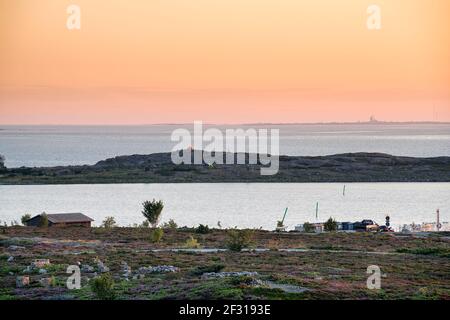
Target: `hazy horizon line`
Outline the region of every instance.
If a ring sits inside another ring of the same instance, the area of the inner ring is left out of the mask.
[[[203,122],[203,125],[233,126],[237,126],[242,125],[242,126],[257,125],[338,125],[361,124],[373,125],[382,124],[450,124],[450,121],[435,121],[431,120],[417,121],[386,121],[378,120],[376,121],[346,121],[338,122],[340,121],[317,122],[253,122],[231,123],[225,123]],[[0,123],[0,125],[5,127],[10,126],[152,126],[175,125],[191,125],[194,121],[190,122],[181,122],[177,123],[173,122],[161,123],[146,123],[138,124],[140,123],[130,124],[121,123],[103,124],[90,123],[82,124],[59,124],[51,123],[29,124],[4,124]]]

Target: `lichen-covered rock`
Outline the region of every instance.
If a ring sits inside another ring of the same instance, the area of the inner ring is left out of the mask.
[[[137,271],[141,274],[154,273],[169,273],[178,272],[179,270],[179,268],[173,266],[167,265],[159,265],[161,266],[156,266],[140,267]]]
[[[39,281],[40,284],[45,287],[50,287],[55,285],[55,279],[52,277],[47,277],[45,278],[41,278]]]
[[[98,260],[97,263],[97,268],[98,272],[103,273],[109,272],[110,271],[109,267],[108,267],[100,260]]]
[[[18,288],[22,288],[26,286],[29,286],[30,282],[30,280],[29,276],[20,276],[16,277],[16,287]]]
[[[80,270],[82,272],[87,273],[91,273],[95,271],[94,267],[93,267],[90,265],[86,264],[82,264]]]
[[[204,273],[202,276],[202,278],[210,279],[211,278],[216,278],[235,277],[239,277],[244,276],[253,277],[258,276],[258,273],[256,272],[243,271],[241,272],[212,272]]]
[[[46,266],[50,265],[50,260],[48,259],[35,259],[31,264],[32,267],[37,268],[42,268]]]
[[[12,245],[10,245],[8,248],[8,250],[15,251],[19,250],[23,250],[26,248],[22,246]]]
[[[121,266],[122,271],[123,275],[123,277],[128,279],[132,274],[132,270],[130,266],[124,261],[122,261]]]
[[[46,274],[47,272],[47,270],[43,268],[42,268],[38,270],[38,273],[41,274]]]

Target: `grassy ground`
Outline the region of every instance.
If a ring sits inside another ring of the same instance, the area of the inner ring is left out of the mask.
[[[157,249],[183,248],[190,235],[195,238],[203,248],[227,248],[227,230],[214,230],[207,234],[199,234],[191,229],[166,229],[160,243],[152,243],[150,239],[151,228],[39,228],[9,227],[0,230],[0,299],[89,299],[96,298],[87,282],[96,277],[94,273],[82,273],[82,289],[70,290],[66,288],[67,266],[80,263],[95,266],[94,258],[101,259],[110,269],[115,281],[114,292],[118,299],[450,299],[450,239],[447,233],[431,233],[420,237],[400,234],[344,233],[303,234],[297,233],[273,233],[265,231],[254,231],[251,248],[270,249],[266,251],[253,250],[241,252],[174,252],[167,250],[153,251]],[[142,266],[172,265],[179,268],[179,272],[162,274],[148,274],[142,279],[123,279],[121,268],[121,261],[126,261],[134,273]],[[366,271],[369,265],[378,265],[382,271],[381,290],[368,290],[366,284],[368,275]],[[201,275],[207,271],[257,271],[257,276],[241,276],[216,279],[208,279]],[[47,274],[22,272],[34,259],[49,258],[52,264],[47,267]],[[15,281],[17,276],[30,275],[30,286],[16,289]],[[43,287],[38,279],[54,276],[55,286]],[[279,249],[302,249],[290,252]],[[12,255],[15,260],[7,262]]]

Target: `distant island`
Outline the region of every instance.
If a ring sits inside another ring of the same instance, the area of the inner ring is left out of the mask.
[[[396,156],[378,153],[349,153],[325,156],[279,156],[279,173],[271,176],[260,175],[261,164],[245,164],[237,165],[225,164],[207,165],[206,163],[195,165],[182,164],[177,166],[171,162],[171,153],[154,153],[156,154],[119,156],[100,161],[93,165],[42,167],[0,168],[0,185],[23,184],[86,184],[109,183],[191,183],[200,182],[204,183],[225,182],[450,182],[450,157],[420,158]]]

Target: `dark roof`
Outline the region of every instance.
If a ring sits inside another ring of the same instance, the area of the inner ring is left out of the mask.
[[[47,214],[48,220],[53,223],[60,223],[79,222],[88,222],[95,221],[82,213],[57,213],[55,214]]]

